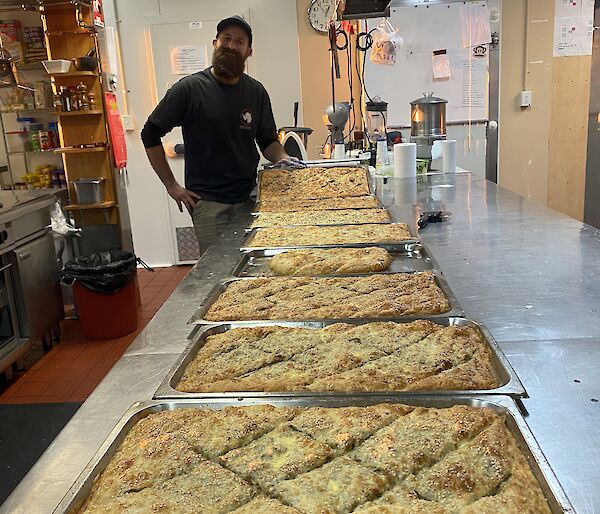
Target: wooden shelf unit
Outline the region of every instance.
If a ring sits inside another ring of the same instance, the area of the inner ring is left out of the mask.
[[[80,110],[78,111],[59,111],[58,110],[57,115],[62,117],[65,116],[82,116],[86,115],[90,116],[97,115],[103,115],[105,111],[99,110]]]
[[[71,205],[66,208],[71,212],[79,226],[114,224],[118,225],[120,221],[116,189],[117,185],[106,119],[103,95],[101,64],[96,71],[77,71],[72,64],[69,72],[50,74],[55,94],[63,86],[74,88],[81,82],[87,86],[88,93],[94,93],[97,109],[86,111],[58,112],[60,148],[54,150],[62,156]],[[82,21],[88,27],[93,26],[91,8],[78,4],[62,2],[55,4],[44,4],[41,8],[41,13],[49,59],[64,59],[69,60],[84,56],[92,49],[96,49],[96,57],[99,57],[98,34],[97,30],[80,27],[76,17],[77,9],[81,7]],[[77,204],[73,182],[80,178],[93,178],[100,177],[105,178],[104,201],[98,204],[86,205]],[[86,148],[69,148],[73,146],[102,143],[106,146]]]

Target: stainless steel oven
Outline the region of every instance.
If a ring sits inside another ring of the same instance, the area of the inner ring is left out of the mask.
[[[48,227],[50,223],[49,207],[54,203],[54,195],[41,196],[19,195],[0,191],[0,373],[4,372],[9,378],[12,373],[12,364],[19,361],[29,349],[34,341],[50,342],[51,335],[58,334],[58,326],[64,315],[61,291],[58,279],[58,270],[53,238]]]

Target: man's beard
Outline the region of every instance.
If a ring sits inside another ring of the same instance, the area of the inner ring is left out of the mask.
[[[224,47],[219,47],[214,50],[212,61],[213,68],[216,75],[226,79],[233,79],[241,77],[244,71],[246,58],[245,58],[238,52],[232,49]]]

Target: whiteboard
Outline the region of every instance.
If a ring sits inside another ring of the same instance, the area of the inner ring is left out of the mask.
[[[466,122],[470,120],[488,120],[488,52],[482,57],[473,57],[473,48],[463,48],[461,25],[461,11],[464,7],[462,2],[454,3],[399,7],[392,8],[389,20],[404,39],[404,45],[398,49],[395,66],[371,63],[369,50],[366,55],[365,66],[365,85],[371,98],[377,96],[388,103],[387,126],[410,126],[410,102],[421,97],[423,92],[433,92],[434,96],[447,99],[447,122]],[[449,79],[433,80],[432,51],[446,49],[450,61],[451,75]],[[382,19],[369,20],[368,29],[370,30],[378,25]],[[469,5],[487,9],[487,2],[476,2]]]

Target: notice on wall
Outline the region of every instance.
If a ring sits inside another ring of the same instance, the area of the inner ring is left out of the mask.
[[[433,76],[434,80],[450,79],[451,75],[451,67],[448,55],[446,50],[439,51],[434,51],[432,56]]]
[[[591,55],[594,29],[594,0],[555,0],[555,18],[554,33],[553,56],[559,57]]]
[[[461,98],[460,108],[477,110],[487,108],[487,85],[486,81],[487,63],[485,59],[472,58],[463,60],[461,64],[462,71]]]
[[[201,71],[208,67],[208,53],[206,45],[183,45],[179,46],[173,46],[169,48],[170,63],[171,69],[171,74],[176,75],[187,75]]]

